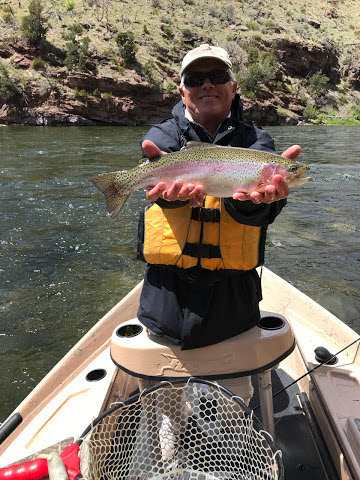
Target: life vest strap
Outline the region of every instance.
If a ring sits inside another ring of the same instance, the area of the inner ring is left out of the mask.
[[[217,223],[220,222],[220,210],[218,209],[214,209],[199,207],[193,207],[192,210],[191,215],[191,219],[194,220],[205,222]]]
[[[186,243],[183,250],[182,254],[187,255],[192,257],[203,258],[221,258],[221,254],[219,246],[210,245],[208,244],[204,244]]]

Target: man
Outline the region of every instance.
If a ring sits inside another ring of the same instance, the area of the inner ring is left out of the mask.
[[[260,280],[255,268],[263,263],[266,231],[284,206],[289,192],[285,182],[280,175],[274,177],[273,185],[268,185],[263,193],[255,191],[249,195],[239,192],[231,198],[220,199],[207,196],[202,185],[185,185],[179,180],[167,188],[165,183],[159,183],[148,190],[147,197],[151,204],[146,209],[140,222],[139,255],[148,262],[138,313],[139,320],[152,332],[185,349],[198,348],[213,344],[252,328],[260,319],[259,304],[262,297]],[[242,118],[242,107],[229,56],[223,48],[207,45],[202,45],[187,53],[182,62],[180,91],[181,101],[173,109],[172,118],[151,128],[142,141],[143,152],[151,159],[162,154],[179,150],[190,141],[207,142],[225,146],[243,147],[274,152],[274,143],[270,136]],[[250,378],[229,380],[221,383],[248,402],[253,394]],[[185,241],[185,247],[176,262],[169,261],[171,251],[179,241]],[[228,248],[235,253],[230,269],[223,262],[224,252]],[[294,145],[282,155],[294,159],[300,152],[300,147]]]

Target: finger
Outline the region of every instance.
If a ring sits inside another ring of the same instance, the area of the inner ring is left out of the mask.
[[[165,200],[171,201],[178,200],[178,196],[181,189],[184,183],[180,180],[176,180],[167,190],[164,191],[162,195]]]
[[[188,185],[183,186],[179,192],[178,196],[181,200],[183,196],[185,198],[183,199],[188,199],[194,191],[195,190],[195,186],[192,184],[186,184]],[[194,194],[193,197],[195,194],[194,192]]]
[[[197,186],[193,186],[193,189],[189,191],[189,197],[191,198],[195,197],[204,198],[206,194],[204,193],[204,189],[203,185],[195,185]]]
[[[146,195],[147,199],[151,202],[153,202],[157,200],[163,193],[166,188],[166,183],[162,182],[161,182],[147,192]]]
[[[264,193],[264,197],[263,202],[266,203],[271,203],[275,201],[277,197],[277,192],[275,186],[271,185],[268,185],[265,189]]]
[[[261,193],[257,191],[253,191],[255,192],[251,192],[249,198],[253,203],[261,203],[263,200],[264,195]]]
[[[238,192],[233,194],[233,199],[243,201],[249,200],[249,194],[248,194],[244,192]]]
[[[147,156],[150,158],[156,157],[161,155],[166,152],[162,152],[152,141],[148,140],[144,140],[144,141],[142,144],[142,148]]]
[[[288,185],[284,179],[281,175],[275,175],[273,178],[273,186],[275,187],[276,191],[276,199],[286,198],[289,194],[289,189]]]
[[[301,147],[298,145],[293,145],[290,147],[281,154],[281,156],[286,157],[284,158],[295,159],[301,152]]]

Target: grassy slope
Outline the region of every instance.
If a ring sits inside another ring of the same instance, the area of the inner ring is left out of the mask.
[[[206,2],[196,0],[74,0],[74,8],[69,11],[65,10],[69,0],[44,2],[50,25],[47,38],[50,43],[65,50],[65,42],[61,34],[76,21],[87,27],[83,34],[90,38],[90,49],[93,55],[106,59],[97,65],[99,74],[114,76],[125,73],[114,38],[117,32],[130,31],[134,33],[137,47],[138,72],[150,60],[154,60],[150,74],[151,79],[163,88],[175,87],[178,77],[179,60],[189,48],[200,43],[214,43],[227,47],[232,46],[233,55],[237,56],[240,63],[246,61],[245,47],[253,41],[284,39],[300,43],[333,44],[341,53],[340,63],[357,63],[360,40],[360,11],[357,0],[308,0],[300,2],[296,0],[282,0],[234,1],[212,0]],[[22,17],[28,13],[29,0],[0,0],[0,16],[5,18],[10,6],[13,14],[0,27],[0,44],[21,35],[19,27]],[[44,82],[43,76],[33,70],[23,71],[16,70],[10,67],[10,74],[24,82]],[[358,103],[358,96],[351,94],[342,104]],[[320,28],[315,28],[308,23],[308,18],[322,22]],[[325,16],[325,12],[332,10],[336,18]],[[10,66],[10,60],[0,60]]]

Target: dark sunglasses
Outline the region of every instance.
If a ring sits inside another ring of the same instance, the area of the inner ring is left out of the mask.
[[[230,79],[230,75],[228,71],[224,70],[214,70],[207,72],[194,72],[184,75],[183,82],[185,86],[190,87],[195,87],[202,86],[207,77],[211,83],[216,85],[223,84],[227,83]]]

